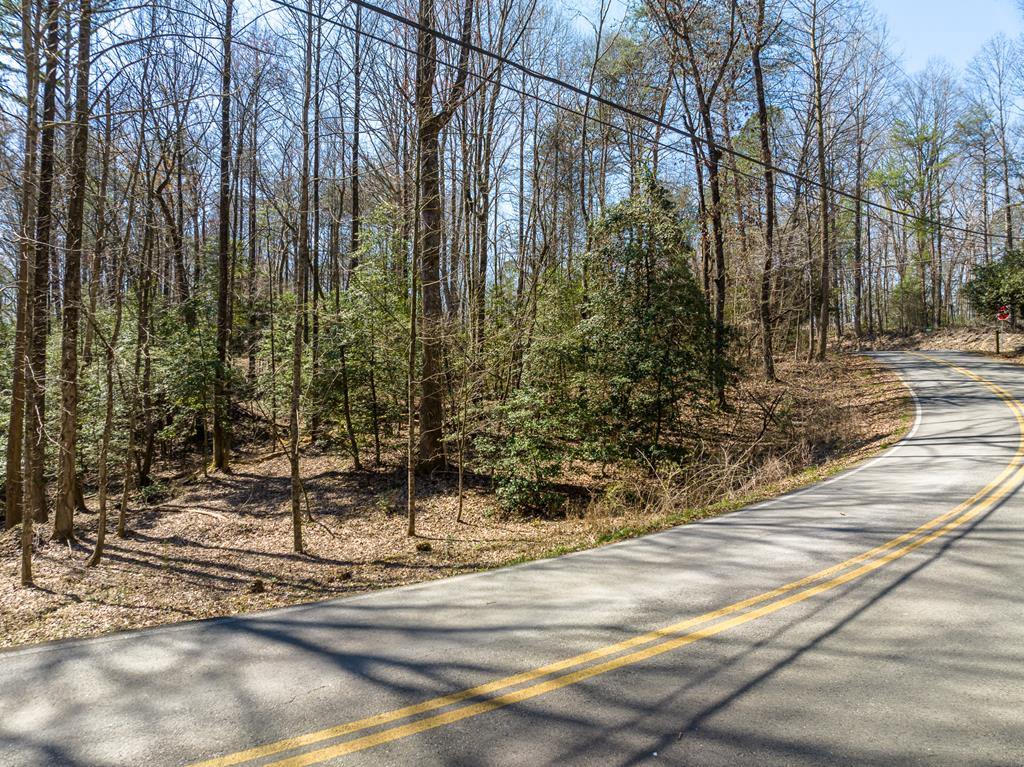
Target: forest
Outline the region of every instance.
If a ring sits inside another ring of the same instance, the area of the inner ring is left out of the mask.
[[[734,463],[763,467],[789,448],[770,437],[807,430],[788,413],[787,386],[813,375],[828,389],[840,353],[911,332],[993,321],[997,307],[1024,310],[1020,206],[1024,199],[1024,46],[1004,35],[991,39],[962,72],[940,59],[906,73],[879,13],[864,0],[606,0],[578,10],[550,0],[150,0],[0,0],[0,432],[7,549],[16,542],[21,585],[33,584],[33,559],[49,540],[93,567],[106,563],[112,540],[130,536],[139,509],[165,500],[170,475],[198,483],[232,475],[262,449],[288,460],[287,522],[292,553],[310,553],[309,532],[325,524],[306,467],[324,454],[342,458],[348,472],[388,476],[401,491],[401,513],[388,523],[415,538],[422,487],[456,487],[460,521],[465,487],[484,487],[507,518],[553,518],[580,504],[580,486],[628,475],[655,484],[702,481],[730,415],[743,412],[755,422]]]

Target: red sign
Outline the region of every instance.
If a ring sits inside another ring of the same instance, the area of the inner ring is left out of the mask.
[[[1010,311],[1007,306],[1003,306],[999,308],[997,315],[997,319],[1000,321],[1006,321],[1010,319]]]

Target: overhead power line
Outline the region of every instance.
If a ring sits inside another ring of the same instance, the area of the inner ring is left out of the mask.
[[[583,88],[556,77],[534,69],[512,59],[473,43],[466,43],[453,36],[366,0],[345,0],[349,3],[413,29],[426,33],[460,48],[464,47],[472,52],[513,69],[532,79],[555,86],[666,131],[716,150],[721,153],[752,164],[810,187],[821,189],[845,200],[931,226],[987,239],[1006,239],[1006,235],[972,229],[896,208],[820,182],[808,176],[765,162],[759,158],[710,140],[694,132],[651,116],[599,94],[594,94]],[[350,31],[355,29],[339,19],[325,16],[282,0],[269,0],[272,4]],[[541,97],[501,83],[504,88],[563,110],[576,112],[564,105],[553,103]],[[362,31],[361,34],[414,55],[421,55],[404,45]],[[661,146],[694,156],[684,148],[659,142]],[[729,170],[751,178],[755,176],[732,166]],[[434,58],[433,60],[445,66],[454,67],[452,63]],[[886,219],[876,216],[876,220],[888,223]],[[594,122],[602,122],[591,115]]]
[[[551,75],[541,72],[500,54],[472,43],[466,43],[453,36],[366,0],[346,0],[351,4],[454,45],[503,64],[533,79],[550,84],[613,109],[664,130],[704,145],[719,152],[750,163],[853,202],[929,225],[976,236],[994,238],[1006,238],[1003,234],[987,233],[933,219],[929,217],[898,209],[819,182],[807,176],[765,163],[760,159],[726,146],[718,144],[687,129],[668,123]],[[300,8],[284,0],[269,0],[272,4],[289,9],[300,14],[310,14],[309,10]],[[313,17],[328,23],[346,26],[338,20],[312,12]]]

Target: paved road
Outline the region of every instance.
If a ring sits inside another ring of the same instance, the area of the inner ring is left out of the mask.
[[[893,352],[880,356],[899,370],[917,394],[920,415],[910,437],[877,460],[809,490],[723,517],[569,557],[333,602],[0,654],[0,764],[5,765],[437,765],[1024,765],[1024,503],[1014,494],[1024,475],[1024,380],[1024,370],[974,356],[949,352],[923,357]]]

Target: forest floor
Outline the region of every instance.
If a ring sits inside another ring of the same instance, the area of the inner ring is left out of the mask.
[[[39,525],[34,565],[36,588],[18,587],[19,527],[0,536],[0,647],[91,635],[181,621],[209,618],[331,598],[517,563],[592,547],[722,513],[807,485],[879,452],[899,438],[910,425],[910,398],[897,376],[880,364],[862,356],[842,355],[820,364],[779,362],[780,383],[743,382],[732,391],[733,410],[714,416],[706,426],[709,459],[685,476],[606,476],[580,471],[573,479],[589,497],[557,519],[522,519],[501,515],[485,478],[467,478],[462,522],[457,522],[458,494],[454,476],[418,479],[418,537],[406,537],[405,474],[397,451],[388,467],[356,472],[347,456],[307,449],[301,464],[314,521],[305,523],[306,556],[292,553],[288,459],[278,451],[237,455],[232,475],[191,475],[170,484],[164,500],[130,508],[124,540],[108,534],[105,558],[98,568],[84,567],[96,535],[97,514],[80,512],[76,518],[78,541],[72,548],[49,541],[49,525]]]

